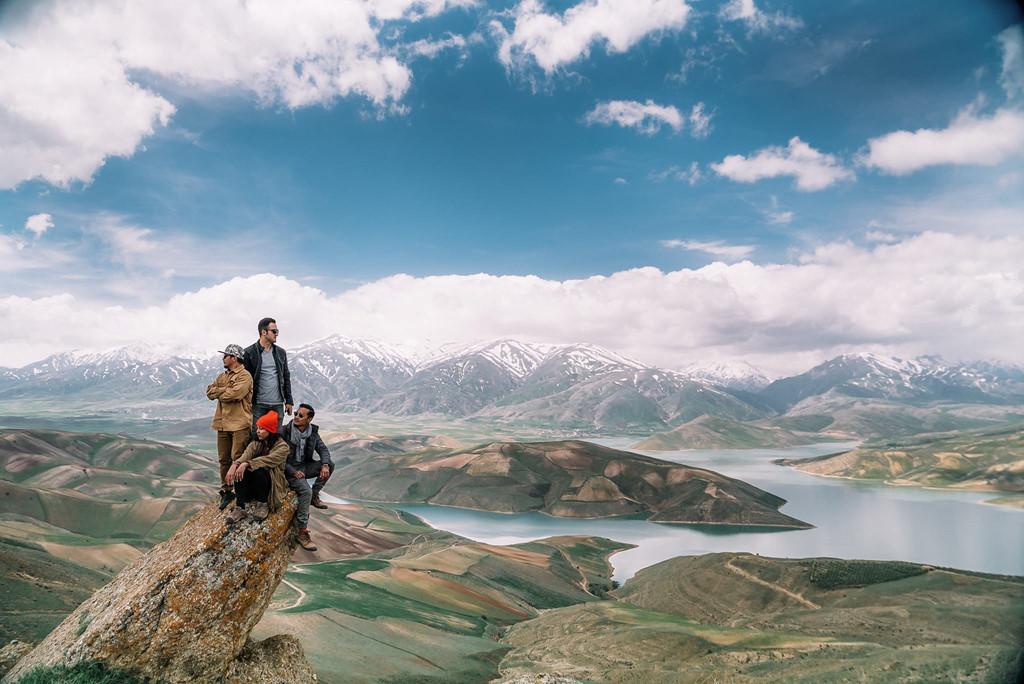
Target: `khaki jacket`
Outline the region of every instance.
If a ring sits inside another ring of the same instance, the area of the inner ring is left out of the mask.
[[[206,395],[211,400],[217,399],[217,406],[211,426],[216,431],[235,431],[252,428],[252,407],[253,383],[251,374],[240,364],[234,371],[225,370],[207,388]]]
[[[279,437],[272,448],[268,449],[265,441],[255,440],[249,443],[237,460],[241,462],[248,462],[251,469],[264,468],[270,472],[271,480],[271,487],[268,499],[268,504],[271,511],[277,510],[290,490],[284,472],[284,466],[290,452],[289,446],[286,440]]]

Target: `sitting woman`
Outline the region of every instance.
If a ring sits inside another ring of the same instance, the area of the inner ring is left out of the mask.
[[[271,511],[276,511],[289,491],[283,468],[289,453],[288,443],[277,434],[278,417],[276,411],[270,411],[256,422],[256,440],[252,441],[232,464],[225,478],[227,485],[234,485],[236,497],[235,504],[226,514],[226,523],[231,524],[239,522],[248,513],[258,521],[265,520]]]

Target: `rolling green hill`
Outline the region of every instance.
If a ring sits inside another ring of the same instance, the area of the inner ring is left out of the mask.
[[[580,441],[524,443],[496,442],[467,450],[439,453],[432,451],[384,455],[338,469],[334,477],[338,482],[336,490],[341,496],[368,501],[419,502],[503,512],[541,511],[556,516],[586,518],[632,515],[648,516],[652,522],[753,525],[806,529],[809,525],[777,511],[786,501],[746,483],[711,471],[682,465]]]
[[[581,603],[599,602],[611,587],[609,555],[630,546],[595,537],[557,537],[509,546],[482,544],[440,532],[441,537],[358,558],[298,566],[289,572],[270,609],[254,632],[255,638],[284,631],[298,635],[311,662],[324,681],[340,682],[410,681],[463,682],[489,681],[496,673],[497,661],[508,648],[495,641],[506,626],[536,617],[544,610]]]
[[[827,558],[785,560],[735,553],[674,558],[644,569],[614,593],[619,601],[579,605],[548,611],[537,619],[515,625],[502,641],[512,647],[499,666],[506,679],[543,673],[573,677],[582,681],[625,682],[730,681],[735,682],[962,681],[1009,682],[1024,625],[1024,580],[984,575],[898,562],[851,561]]]

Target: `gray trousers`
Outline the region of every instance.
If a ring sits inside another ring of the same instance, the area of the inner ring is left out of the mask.
[[[298,528],[303,529],[308,527],[310,503],[313,497],[317,496],[333,473],[334,465],[330,463],[328,477],[322,480],[318,476],[322,463],[318,461],[311,461],[298,468],[304,470],[304,477],[288,478],[289,488],[297,494],[298,500],[298,505],[295,517]],[[317,477],[311,489],[307,479],[312,477]],[[294,463],[288,464],[295,468]]]

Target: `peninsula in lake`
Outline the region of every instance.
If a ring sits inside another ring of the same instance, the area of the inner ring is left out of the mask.
[[[1008,495],[995,501],[999,503],[1014,504],[1024,498],[1024,428],[1016,425],[996,430],[967,431],[949,435],[926,436],[864,447],[831,455],[797,459],[780,459],[774,462],[817,475],[881,481],[893,484],[1004,492]]]
[[[761,526],[801,529],[812,526],[778,511],[786,500],[749,484],[709,470],[682,465],[581,441],[528,442],[496,442],[464,450],[438,452],[434,450],[397,454],[382,454],[372,459],[358,459],[336,471],[337,495],[366,501],[424,503],[501,512],[538,511],[560,517],[589,518],[638,515],[648,517],[651,522]]]
[[[760,448],[780,448],[810,444],[823,441],[828,438],[816,434],[796,432],[776,426],[765,426],[706,415],[702,415],[669,431],[657,433],[633,445],[635,449],[655,451],[669,451],[687,449],[737,449]]]

